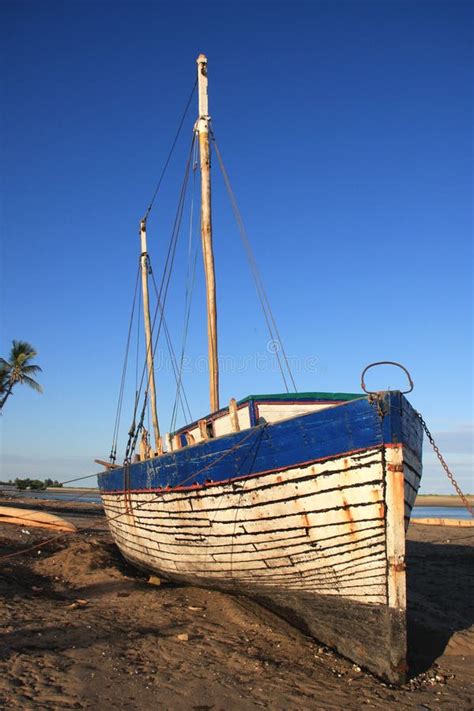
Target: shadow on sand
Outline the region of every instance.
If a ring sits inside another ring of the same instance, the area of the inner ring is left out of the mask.
[[[474,622],[473,588],[474,578],[474,550],[471,546],[439,544],[407,540],[407,628],[409,673],[411,677],[427,670],[444,651],[454,633],[469,628]]]

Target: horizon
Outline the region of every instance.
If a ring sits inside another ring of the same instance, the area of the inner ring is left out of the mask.
[[[59,486],[51,485],[52,486],[47,486],[45,490],[60,489],[63,491],[83,491],[87,492],[92,491],[100,492],[98,486],[71,486],[60,484]],[[431,492],[426,492],[420,493],[419,491],[416,498],[425,497],[438,497],[460,499],[460,498],[456,493],[452,494],[448,494]],[[0,481],[0,487],[11,486],[15,486],[14,481]],[[474,497],[474,492],[467,491],[462,493],[469,497]],[[33,478],[32,476],[30,477],[16,477],[19,478]],[[462,500],[459,507],[463,507]]]

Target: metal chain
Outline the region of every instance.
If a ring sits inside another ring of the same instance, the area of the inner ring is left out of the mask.
[[[450,481],[464,505],[473,517],[474,515],[474,510],[461,490],[456,480],[450,470],[447,464],[439,450],[427,425],[422,416],[419,412],[415,411],[429,440],[432,447],[438,458]]]

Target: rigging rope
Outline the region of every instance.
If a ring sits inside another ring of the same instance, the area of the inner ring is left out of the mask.
[[[193,160],[193,183],[190,207],[189,229],[188,242],[188,255],[184,312],[183,333],[181,350],[179,368],[179,376],[177,385],[170,426],[170,432],[174,432],[176,428],[176,424],[178,407],[178,401],[182,384],[184,360],[190,319],[192,300],[192,296],[194,287],[198,249],[198,244],[197,240],[194,254],[194,260],[192,257],[192,247],[194,216],[194,204],[196,187],[197,151],[197,144],[195,144],[195,150]]]
[[[176,214],[160,285],[152,325],[152,334],[155,330],[156,320],[159,313],[160,315],[157,332],[153,345],[153,352],[157,351],[157,345],[163,323],[163,317],[176,250],[182,219],[191,161],[195,142],[195,134],[193,134],[188,160],[187,161]],[[128,461],[135,448],[138,435],[142,427],[146,409],[143,408],[137,428],[135,425],[139,399],[141,394],[147,368],[146,363],[147,351],[142,371],[138,393],[133,414],[132,425],[129,438],[126,449],[125,460]],[[148,373],[147,383],[145,390],[145,400],[148,394],[150,383],[150,377]]]
[[[281,353],[288,377],[295,392],[297,392],[297,388],[276,322],[263,283],[243,221],[235,196],[231,186],[229,177],[225,167],[213,132],[211,130],[211,136],[221,170],[232,207],[239,229],[240,234],[247,256],[251,272],[254,280],[257,293],[264,315],[271,340],[275,345],[275,353],[283,381],[287,392],[289,392],[288,382],[280,358],[279,351],[281,348]]]
[[[151,270],[152,281],[157,299],[158,308],[160,309],[161,318],[163,322],[163,328],[168,347],[169,352],[176,383],[178,383],[178,374],[179,374],[176,356],[173,346],[170,334],[162,305],[158,297],[158,291],[153,272]],[[192,421],[192,415],[186,395],[183,389],[183,394],[180,395],[180,399],[184,417],[189,417]],[[184,399],[188,412],[186,413],[183,400]]]
[[[197,85],[197,79],[196,79],[179,124],[178,129],[172,144],[171,148],[154,192],[145,214],[145,221],[151,212],[151,211],[158,192],[170,161],[176,144],[182,128]]]
[[[110,457],[111,462],[116,462],[117,451],[118,429],[119,431],[123,401],[124,387],[128,360],[132,323],[136,300],[136,295],[140,271],[140,264],[138,270],[132,312],[126,344],[126,349],[123,366],[116,413]],[[145,220],[149,216],[171,159],[193,97],[197,83],[197,78],[188,99],[180,121],[168,155],[163,167],[157,184],[147,209],[145,216]],[[135,428],[135,420],[139,397],[139,391],[137,387],[138,375],[138,336],[137,339],[137,355],[136,376],[135,399],[134,415],[131,430]],[[138,330],[139,328],[139,318],[138,320]],[[143,373],[141,381],[143,383]]]
[[[116,460],[118,434],[120,423],[123,400],[124,389],[130,344],[131,334],[136,302],[140,271],[138,267],[133,300],[126,344],[125,354],[118,400],[113,435],[110,457],[110,461],[115,462]]]
[[[138,307],[137,329],[136,340],[136,347],[135,370],[135,397],[137,397],[138,388],[139,366],[139,358],[141,338],[140,331],[141,320],[140,315],[142,312],[142,291],[140,288],[138,298],[139,302]],[[138,269],[140,274],[140,262],[139,260]]]

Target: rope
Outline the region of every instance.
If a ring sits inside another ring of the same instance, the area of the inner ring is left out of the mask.
[[[189,171],[195,139],[195,135],[193,134],[190,151],[185,171],[172,233],[168,247],[168,251],[162,276],[152,324],[152,332],[154,331],[158,313],[161,313],[157,334],[153,346],[153,351],[156,352],[158,340],[160,335],[163,321],[163,316],[176,250],[177,242],[181,224],[184,206],[184,202],[189,175]],[[141,378],[133,415],[132,426],[130,430],[131,434],[135,424],[139,399],[142,391],[146,368],[146,359],[148,353],[146,353]],[[131,441],[130,437],[127,446],[126,460],[134,448],[130,450],[130,445],[133,440],[133,433]],[[143,423],[144,413],[142,409],[142,414],[138,425],[137,436]],[[148,375],[145,395],[149,392],[150,378]]]
[[[198,243],[196,243],[193,261],[192,256],[192,246],[194,215],[194,204],[196,188],[197,150],[197,144],[195,144],[195,151],[193,159],[193,183],[190,210],[189,226],[188,247],[188,255],[184,315],[182,344],[181,349],[179,369],[179,378],[177,385],[170,426],[170,431],[173,432],[176,427],[178,404],[182,383],[185,351],[188,335],[193,292],[195,279],[198,249]]]
[[[415,412],[420,421],[428,439],[434,451],[454,488],[461,499],[465,507],[473,517],[474,515],[474,509],[469,503],[467,498],[460,488],[458,483],[450,470],[439,449],[435,442],[433,437],[422,415],[415,410]]]
[[[73,532],[65,532],[54,536],[19,551],[0,556],[0,562],[15,557],[19,556],[45,546],[45,545],[70,535],[76,535],[93,530],[95,530],[91,525],[77,530]],[[210,468],[241,447],[251,436],[255,434],[255,430],[253,427],[246,436],[238,443],[214,460],[173,487],[176,488],[182,486],[189,481]],[[141,504],[135,504],[134,511],[138,510],[160,498],[164,493],[169,493],[165,490],[155,495],[152,499],[145,501]],[[108,523],[130,514],[126,511],[106,519]],[[267,426],[265,423],[260,432],[260,441]]]
[[[138,390],[139,366],[139,355],[140,351],[141,335],[140,331],[141,327],[141,319],[139,316],[137,319],[136,348],[135,365],[135,398],[137,395]],[[142,313],[142,289],[139,289],[138,300],[138,314]],[[139,259],[138,268],[139,276],[141,269],[140,260]]]
[[[152,281],[157,299],[158,308],[160,309],[161,318],[163,323],[163,328],[167,342],[169,353],[176,382],[178,385],[178,368],[177,361],[166,319],[164,313],[164,311],[158,296],[158,291],[153,272],[150,272],[152,276]],[[188,400],[184,391],[180,399],[184,417],[188,416],[190,420],[193,420]],[[188,412],[185,411],[184,402],[185,402]]]
[[[135,450],[138,437],[143,426],[143,422],[145,417],[148,401],[148,390],[144,394],[144,399],[141,413],[138,426],[137,427],[134,419],[129,434],[129,438],[127,444],[124,460],[124,465],[130,462],[131,455]]]
[[[166,160],[156,187],[145,214],[145,220],[147,219],[152,209],[156,197],[160,187],[170,161],[184,122],[197,85],[197,79],[196,79],[179,124],[178,129],[172,144],[170,151]]]
[[[131,332],[131,328],[136,300],[136,293],[139,279],[140,269],[138,269],[132,312],[126,344],[126,349],[120,387],[114,427],[113,437],[110,456],[112,462],[116,462],[118,432],[119,428],[123,401],[125,379],[128,360]],[[164,177],[169,164],[186,117],[197,85],[197,79],[194,84],[183,113],[176,133],[169,152],[145,215],[145,221],[151,211]],[[136,413],[139,397],[138,390],[136,385],[136,391],[134,415],[133,421],[135,422]],[[136,383],[138,379],[138,370],[136,367]],[[138,337],[137,339],[137,360],[138,358]]]
[[[120,423],[123,400],[124,389],[130,344],[132,326],[136,303],[137,293],[140,271],[138,268],[131,313],[126,344],[125,353],[118,399],[113,435],[110,457],[110,461],[115,462],[116,459],[118,434]]]
[[[174,349],[165,317],[163,316],[163,326],[170,356],[175,380],[178,389],[179,377],[179,372],[178,363]],[[183,389],[179,391],[179,398],[184,418],[189,421],[193,421],[193,419],[187,396],[183,387]],[[186,404],[187,411],[184,409]]]
[[[279,350],[281,347],[281,352],[289,379],[295,392],[297,392],[297,388],[295,382],[283,344],[263,283],[251,246],[235,196],[231,186],[229,177],[224,165],[214,134],[210,133],[212,138],[218,160],[231,203],[234,214],[238,225],[241,238],[246,252],[257,293],[264,315],[271,341],[276,345],[274,352],[276,356],[281,375],[287,392],[289,392],[289,388],[283,367],[280,359]]]

